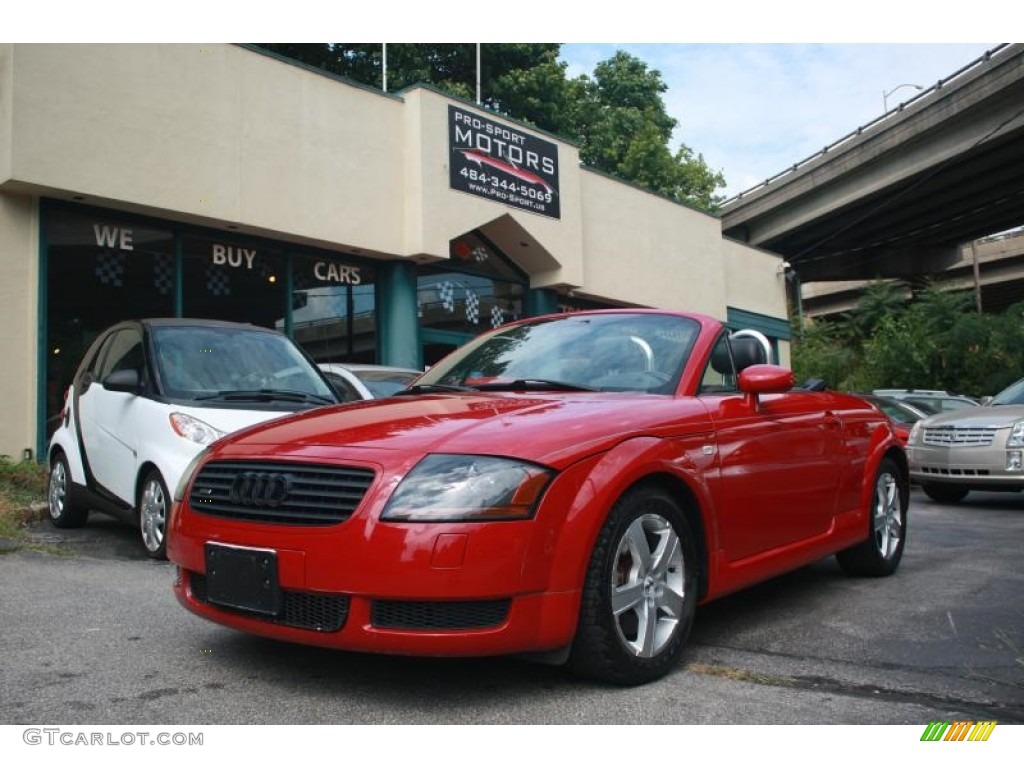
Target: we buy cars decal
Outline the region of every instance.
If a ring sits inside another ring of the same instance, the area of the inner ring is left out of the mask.
[[[556,144],[449,104],[449,120],[450,188],[486,198],[500,203],[554,218],[560,218],[560,204],[558,190],[558,149]]]

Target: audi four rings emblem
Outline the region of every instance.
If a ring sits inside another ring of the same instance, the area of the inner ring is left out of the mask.
[[[243,472],[236,477],[231,487],[230,498],[232,503],[248,506],[267,507],[273,508],[278,506],[287,498],[291,485],[290,477],[285,474],[258,472]]]

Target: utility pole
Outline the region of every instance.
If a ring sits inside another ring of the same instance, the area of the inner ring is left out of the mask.
[[[983,315],[982,297],[980,281],[980,270],[978,257],[976,247],[976,240],[971,240],[971,249],[973,264],[973,271],[977,311],[979,315]]]

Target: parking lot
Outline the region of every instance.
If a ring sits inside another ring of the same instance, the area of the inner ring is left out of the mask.
[[[32,539],[53,552],[23,549],[0,556],[0,665],[0,722],[8,724],[62,723],[74,724],[196,723],[473,724],[790,724],[926,724],[932,720],[990,720],[1024,724],[1024,577],[1019,566],[1024,532],[1024,496],[974,493],[958,506],[936,505],[916,490],[912,493],[907,549],[899,573],[890,579],[862,580],[846,578],[831,559],[700,608],[685,663],[672,675],[641,688],[617,688],[576,680],[559,669],[512,659],[426,659],[359,655],[288,645],[245,635],[201,621],[178,606],[171,593],[172,566],[145,558],[132,529],[96,514],[82,530],[58,531],[45,522],[32,525]]]

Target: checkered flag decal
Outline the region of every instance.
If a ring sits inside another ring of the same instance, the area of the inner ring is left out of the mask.
[[[295,269],[293,271],[293,288],[296,290],[305,290],[315,286],[321,281],[316,281],[310,271]]]
[[[497,305],[493,305],[491,311],[491,324],[493,329],[504,323],[504,314],[502,309]]]
[[[206,288],[209,294],[213,296],[229,296],[231,292],[229,276],[226,270],[216,265],[209,264],[206,270]]]
[[[120,288],[123,284],[124,266],[124,254],[117,251],[106,250],[97,254],[97,260],[94,274],[100,283]]]
[[[172,291],[174,280],[174,260],[172,256],[166,255],[157,255],[155,258],[153,272],[154,282],[154,286],[158,292],[163,295],[167,295]]]
[[[455,284],[451,281],[443,281],[438,287],[439,296],[442,302],[442,306],[449,312],[454,312],[455,298],[454,300]]]
[[[474,292],[467,289],[465,303],[466,313],[466,317],[469,322],[475,325],[479,323],[480,316],[479,309],[480,300]]]

